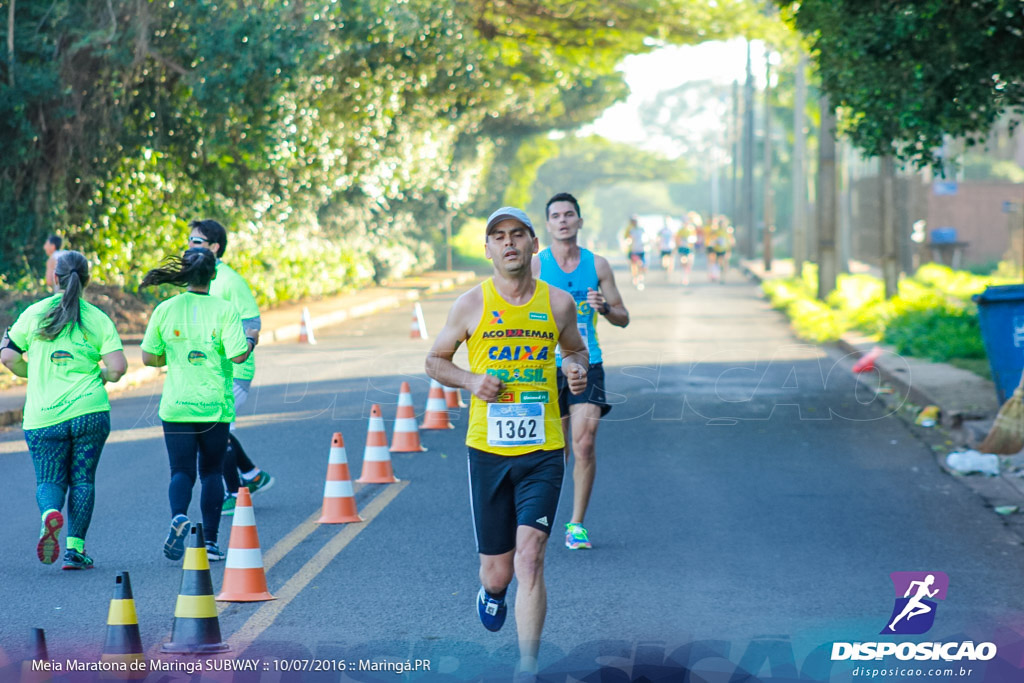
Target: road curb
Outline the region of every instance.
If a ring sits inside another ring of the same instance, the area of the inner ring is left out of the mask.
[[[347,320],[371,315],[419,300],[428,295],[450,290],[475,279],[477,275],[470,271],[460,271],[449,277],[438,279],[427,277],[413,277],[390,286],[397,290],[368,301],[347,306],[312,318],[311,323],[314,328],[336,325]],[[162,368],[144,367],[127,372],[117,383],[106,385],[108,396],[112,397],[157,379],[164,373]],[[261,330],[261,345],[298,341],[301,323],[294,323],[271,330]],[[23,406],[14,409],[0,410],[0,428],[21,424],[23,416]]]

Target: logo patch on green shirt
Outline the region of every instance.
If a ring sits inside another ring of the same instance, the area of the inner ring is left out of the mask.
[[[63,350],[56,350],[49,356],[52,363],[59,366],[66,366],[70,361],[74,360],[74,356],[70,352]]]
[[[188,362],[194,365],[198,365],[204,362],[207,358],[206,354],[201,351],[194,350],[189,352],[188,357],[187,355]]]

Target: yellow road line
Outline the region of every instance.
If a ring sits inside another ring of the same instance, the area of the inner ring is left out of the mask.
[[[264,571],[269,572],[272,567],[321,525],[317,523],[322,513],[322,508],[316,510],[312,515],[301,523],[262,555]],[[357,493],[363,488],[362,484],[353,482],[353,492]]]
[[[361,524],[347,524],[332,538],[276,592],[277,600],[264,603],[228,640],[234,656],[239,656],[270,626],[276,618],[290,603],[360,532],[365,529],[388,504],[408,485],[408,480],[391,485],[375,497],[360,513],[365,521]],[[276,553],[272,559],[277,562],[285,553],[275,551],[287,541],[292,544],[288,550],[304,538],[299,532],[312,522],[310,517],[271,550]]]

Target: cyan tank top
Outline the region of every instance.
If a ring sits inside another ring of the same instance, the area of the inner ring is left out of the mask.
[[[602,356],[597,334],[596,323],[598,312],[587,303],[588,288],[599,290],[599,279],[595,268],[593,252],[580,247],[580,260],[574,272],[567,273],[560,268],[549,247],[539,253],[541,268],[540,279],[571,294],[576,302],[577,316],[577,327],[589,351],[591,364],[602,363]],[[555,356],[560,368],[562,360],[560,351]]]

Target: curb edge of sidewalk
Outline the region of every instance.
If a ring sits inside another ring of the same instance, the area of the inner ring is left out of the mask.
[[[939,400],[912,384],[909,379],[891,371],[882,364],[876,363],[875,367],[881,380],[887,383],[908,400],[919,405],[939,405],[943,420],[943,426],[947,429],[956,429],[960,420],[978,419],[973,415],[954,414],[943,406]],[[1006,494],[999,493],[993,498],[993,490],[990,482],[1001,481],[1022,498],[1016,502],[1024,510],[1024,478],[1013,476],[1003,468],[997,477],[986,477],[981,480],[971,480],[970,476],[958,473],[946,466],[944,457],[937,457],[936,462],[939,468],[965,485],[983,498],[989,506],[994,507],[997,499]],[[845,355],[858,359],[866,353],[850,335],[844,335],[831,344]],[[740,268],[747,277],[759,284],[763,283],[763,278],[741,262]],[[1021,526],[1004,519],[1011,529]],[[1020,536],[1024,537],[1024,529],[1014,529]]]
[[[328,314],[318,316],[310,321],[315,327],[324,327],[338,324],[349,319],[368,316],[412,301],[416,301],[427,295],[450,290],[476,278],[476,274],[470,271],[458,271],[453,275],[419,287],[410,287],[406,290],[384,295],[375,300],[345,308],[341,308]],[[161,368],[143,367],[126,373],[117,383],[106,385],[108,396],[112,397],[157,379],[163,372]],[[301,324],[292,324],[262,333],[261,344],[271,344],[298,341]],[[15,426],[21,423],[23,416],[23,407],[0,411],[0,428]]]

